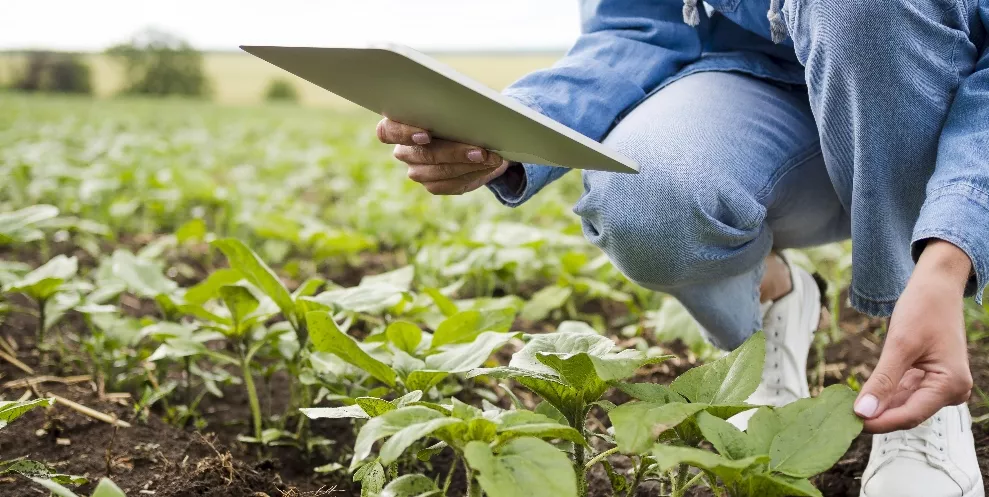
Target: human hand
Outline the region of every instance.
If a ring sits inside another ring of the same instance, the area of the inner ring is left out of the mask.
[[[477,189],[503,174],[512,162],[503,159],[497,154],[476,146],[432,138],[426,130],[396,122],[386,118],[378,123],[376,131],[378,139],[383,143],[396,145],[394,152],[395,157],[408,165],[408,177],[424,186],[430,193],[438,195],[460,195]]]
[[[877,367],[864,386],[855,404],[855,412],[865,420],[865,430],[874,433],[884,433],[916,427],[945,406],[962,404],[969,398],[973,385],[969,364],[963,312],[964,289],[971,272],[971,261],[963,251],[951,243],[932,239],[925,248],[911,277],[892,314],[886,339]]]

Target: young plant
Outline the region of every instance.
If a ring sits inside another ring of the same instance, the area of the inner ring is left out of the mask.
[[[513,356],[507,367],[472,370],[467,377],[487,376],[498,378],[511,378],[538,395],[558,411],[569,425],[583,436],[585,431],[586,418],[591,409],[611,387],[632,376],[641,366],[662,362],[670,356],[650,356],[637,350],[625,350],[614,353],[615,343],[609,338],[592,333],[559,332],[551,334],[533,336],[525,346]],[[587,489],[585,474],[585,446],[574,443],[574,464],[578,480],[579,495],[586,495]]]
[[[18,474],[44,485],[44,482],[66,485],[81,485],[89,481],[84,477],[58,473],[53,468],[46,464],[21,458],[0,462],[0,475],[11,474]],[[41,407],[47,408],[53,406],[56,400],[49,398],[26,401],[0,401],[0,431],[11,422],[34,409]]]
[[[704,412],[699,413],[695,421],[702,435],[715,448],[717,454],[697,448],[657,444],[650,451],[659,472],[678,466],[687,465],[700,469],[703,477],[717,496],[734,497],[795,496],[823,497],[808,479],[828,469],[843,456],[862,429],[862,423],[852,408],[857,393],[843,385],[835,385],[825,389],[818,398],[800,400],[781,408],[760,407],[750,420],[746,432],[741,432],[730,423]]]
[[[413,453],[423,461],[449,448],[455,457],[441,489],[426,486],[426,491],[437,491],[442,495],[447,495],[453,474],[460,464],[464,466],[468,484],[467,497],[481,497],[481,490],[490,497],[504,497],[522,495],[536,487],[548,495],[575,496],[577,491],[575,474],[569,456],[544,440],[564,440],[583,447],[588,444],[580,432],[548,416],[525,410],[504,410],[492,407],[484,411],[452,399],[452,404],[443,405],[420,402],[421,392],[415,392],[393,402],[365,397],[354,406],[332,409],[311,409],[306,414],[312,417],[349,417],[370,419],[358,432],[351,468],[367,493],[381,491],[384,481],[384,469],[393,467],[404,457],[410,460]],[[413,479],[424,485],[420,477],[408,477],[391,482],[394,487],[411,485]],[[370,459],[375,443],[384,439],[376,458]],[[433,438],[439,442],[427,447],[424,442]]]
[[[482,365],[491,355],[519,335],[511,332],[487,330],[507,330],[511,325],[515,311],[466,311],[455,314],[441,323],[434,334],[423,331],[419,326],[407,321],[396,321],[388,325],[377,341],[358,342],[340,329],[329,311],[311,311],[306,316],[315,353],[332,354],[356,369],[360,376],[358,383],[362,383],[372,380],[385,388],[384,393],[392,392],[397,395],[419,390],[427,393],[451,374],[464,373]],[[346,402],[354,399],[338,398]]]
[[[0,213],[0,246],[15,244],[22,244],[44,239],[44,233],[38,226],[39,224],[56,217],[60,211],[55,207],[50,205],[35,205],[11,212]]]
[[[51,259],[45,264],[26,275],[20,280],[4,285],[3,289],[4,293],[21,293],[33,299],[38,304],[38,320],[37,337],[39,345],[44,342],[45,334],[48,324],[46,320],[46,312],[49,302],[60,290],[67,281],[76,275],[78,267],[76,258],[60,255]]]

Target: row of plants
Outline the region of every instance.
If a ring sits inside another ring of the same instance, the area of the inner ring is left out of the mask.
[[[528,336],[506,366],[485,367],[493,354],[521,336],[511,330],[520,308],[519,298],[452,300],[442,288],[411,289],[415,273],[412,266],[365,278],[356,286],[342,289],[312,278],[290,291],[256,253],[236,239],[219,239],[210,245],[224,254],[229,264],[186,290],[166,277],[157,263],[120,249],[93,271],[93,284],[75,278],[79,267],[73,258],[61,256],[3,286],[6,293],[21,293],[38,301],[38,343],[59,348],[63,337],[43,334],[70,309],[82,315],[91,333],[78,337],[93,373],[112,388],[124,388],[152,365],[157,387],[147,386],[135,410],[143,414],[157,402],[176,423],[202,419],[195,407],[204,395],[223,395],[222,386],[239,385],[249,399],[252,429],[240,439],[246,443],[287,445],[328,454],[331,441],[309,434],[307,419],[350,418],[361,420],[350,467],[366,495],[448,494],[455,469],[465,470],[468,496],[516,496],[537,486],[562,496],[587,494],[586,473],[599,463],[605,467],[616,495],[632,495],[645,480],[660,479],[677,496],[701,482],[723,495],[820,495],[806,479],[831,466],[862,428],[850,408],[855,394],[845,387],[830,387],[818,398],[779,409],[760,407],[745,433],[723,420],[754,407],[743,403],[760,382],[765,342],[760,334],[728,356],[688,371],[669,386],[628,382],[640,367],[668,359],[652,350],[615,350],[615,343],[584,322],[568,321],[555,333]],[[255,378],[270,379],[275,371],[286,371],[292,394],[284,412],[264,417]],[[160,320],[123,317],[115,300],[125,293],[156,302]],[[452,451],[454,463],[441,481],[406,471],[419,469],[442,451]],[[528,411],[506,382],[515,382],[542,400]],[[608,430],[588,430],[588,415],[599,409],[612,424]],[[615,471],[611,457],[630,457],[634,467],[628,478]],[[617,406],[604,397],[615,389],[638,400]],[[509,409],[496,406],[498,389],[514,401]],[[808,438],[822,441],[811,453],[804,452]],[[457,397],[483,399],[479,408]],[[168,371],[183,370],[180,381]],[[314,407],[331,401],[340,407]]]

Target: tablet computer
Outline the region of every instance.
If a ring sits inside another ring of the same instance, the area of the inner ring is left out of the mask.
[[[572,168],[634,173],[639,169],[634,161],[583,135],[459,73],[450,67],[430,57],[406,47],[393,44],[377,44],[363,47],[327,47],[241,46],[243,50],[358,105],[395,121],[426,129],[438,138],[476,145],[496,152],[506,159],[523,163],[545,164]]]

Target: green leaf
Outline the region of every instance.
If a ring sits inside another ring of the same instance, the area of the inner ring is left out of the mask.
[[[404,475],[390,482],[383,490],[379,497],[429,497],[438,495],[442,492],[436,486],[432,479],[420,474],[411,474],[409,475]]]
[[[420,370],[409,373],[405,381],[406,388],[410,390],[419,390],[427,392],[447,377],[451,373],[444,371],[437,371]]]
[[[388,340],[390,342],[400,349],[410,354],[414,354],[419,344],[422,340],[423,333],[421,328],[415,324],[407,321],[395,321],[388,325],[385,332]]]
[[[679,403],[657,404],[642,402],[635,402],[621,405],[608,413],[614,428],[614,436],[619,449],[625,454],[639,454],[647,452],[659,436],[668,430],[674,428],[704,409],[704,404],[691,404]]]
[[[862,421],[852,410],[857,394],[845,385],[834,385],[825,389],[818,398],[801,400],[779,409],[780,417],[785,423],[780,432],[774,437],[770,449],[773,470],[796,478],[807,478],[827,470],[843,456],[852,442],[862,430]],[[786,411],[799,411],[799,416],[789,416]]]
[[[757,409],[754,415],[750,418],[746,431],[748,438],[748,442],[753,454],[769,454],[771,445],[773,440],[783,427],[782,421],[777,413],[773,408],[764,406]]]
[[[403,428],[390,437],[382,446],[380,452],[379,457],[383,465],[388,465],[400,458],[407,448],[417,441],[432,434],[441,429],[449,426],[463,423],[462,420],[454,418],[438,418],[427,421],[410,425]]]
[[[333,308],[354,312],[377,314],[401,302],[405,295],[409,291],[414,272],[412,266],[407,266],[401,269],[382,274],[364,277],[357,287],[329,290],[310,299],[316,303]]]
[[[741,479],[744,471],[758,464],[766,464],[769,460],[769,456],[755,456],[737,460],[732,460],[709,451],[689,447],[655,444],[652,450],[652,455],[656,462],[658,471],[664,472],[680,464],[685,464],[712,472],[730,486]]]
[[[0,474],[11,473],[17,473],[28,478],[37,478],[46,479],[62,485],[80,485],[88,482],[87,478],[80,476],[69,475],[57,473],[53,468],[44,463],[28,460],[21,459],[16,461],[0,462]]]
[[[435,349],[447,344],[456,344],[470,342],[482,333],[490,331],[504,333],[510,330],[516,314],[514,309],[508,308],[480,311],[474,310],[460,312],[448,318],[440,324],[433,336],[431,347]]]
[[[534,393],[557,409],[567,420],[572,426],[576,426],[584,416],[585,399],[581,397],[577,389],[565,383],[561,379],[554,375],[508,367],[499,367],[487,369],[475,369],[469,372],[467,377],[471,378],[484,375],[496,378],[511,378]]]
[[[34,226],[39,223],[56,217],[59,211],[55,206],[40,204],[27,207],[16,211],[0,213],[0,245],[4,245],[16,243],[27,243],[42,239],[45,234]]]
[[[48,299],[57,292],[63,283],[74,276],[78,269],[77,259],[73,257],[67,257],[63,255],[58,255],[50,260],[45,264],[32,271],[19,280],[4,286],[2,291],[10,293],[24,293],[36,300],[43,301]]]
[[[319,288],[326,284],[326,280],[318,277],[310,277],[301,284],[292,294],[293,299],[298,299],[301,297],[308,297],[316,294]]]
[[[554,420],[562,424],[566,424],[568,423],[567,419],[560,410],[551,403],[544,401],[538,404],[533,412],[541,414]]]
[[[125,250],[119,249],[113,252],[110,262],[113,276],[123,282],[131,292],[141,297],[153,298],[160,294],[172,294],[179,286],[163,274],[163,266],[159,263],[148,259],[140,258]]]
[[[582,352],[574,354],[564,354],[542,353],[537,354],[537,359],[554,370],[571,385],[575,386],[582,385],[595,380],[607,383],[628,378],[634,375],[639,368],[647,364],[654,364],[662,362],[673,356],[648,356],[643,352],[635,350],[625,350],[619,353],[597,356]]]
[[[65,487],[53,481],[42,478],[32,477],[31,480],[40,485],[46,488],[54,495],[60,497],[79,497],[77,494]]]
[[[180,338],[173,338],[167,340],[156,349],[147,360],[153,362],[165,359],[179,359],[208,353],[207,347],[202,343],[198,341]]]
[[[489,445],[481,442],[471,442],[465,447],[464,455],[471,468],[478,472],[477,478],[484,492],[490,497],[531,497],[535,495],[544,495],[557,497],[573,497],[577,495],[576,479],[573,466],[565,453],[546,442],[535,438],[519,438],[508,442],[494,452]]]
[[[425,362],[425,367],[430,370],[454,373],[462,373],[481,366],[494,352],[502,347],[519,335],[516,333],[483,332],[470,343],[446,346],[440,352],[426,357]]]
[[[765,356],[765,337],[762,332],[758,332],[747,340],[744,344],[728,355],[713,362],[692,369],[681,375],[671,384],[671,388],[692,402],[700,402],[710,404],[734,404],[743,403],[756,389],[761,381]]]
[[[239,272],[251,283],[271,298],[290,322],[297,327],[298,323],[298,318],[295,313],[295,306],[291,295],[273,271],[249,248],[239,240],[231,238],[226,238],[213,241],[211,245],[224,253],[231,267]]]
[[[379,416],[398,408],[395,405],[388,401],[372,397],[360,397],[354,400],[368,416],[373,417]]]
[[[580,432],[548,416],[529,411],[519,410],[503,412],[495,418],[496,432],[501,440],[507,440],[526,436],[544,439],[557,439],[566,440],[580,445],[587,446],[587,442]]]
[[[550,286],[544,288],[533,294],[531,298],[524,306],[521,315],[522,318],[528,321],[538,321],[546,318],[551,312],[560,308],[566,303],[573,293],[572,287]]]
[[[423,291],[430,296],[445,317],[450,317],[458,313],[459,311],[458,307],[448,298],[441,293],[438,289],[432,288],[425,288]]]
[[[781,475],[755,474],[743,482],[744,487],[748,490],[747,495],[763,497],[791,497],[795,496],[810,497],[823,497],[820,491],[816,489],[810,481],[806,479],[798,479]]]
[[[663,385],[652,383],[617,383],[615,386],[621,391],[635,399],[656,404],[661,404],[673,402],[686,402],[686,399],[668,387]]]
[[[226,285],[219,288],[219,293],[226,306],[229,310],[233,321],[237,328],[235,332],[239,334],[245,331],[242,328],[243,323],[248,319],[250,315],[256,311],[260,305],[259,301],[248,288],[238,285]]]
[[[214,298],[219,298],[219,289],[223,286],[236,283],[245,278],[237,269],[223,268],[210,273],[205,280],[187,290],[182,299],[189,304],[201,305]]]
[[[299,410],[304,415],[311,419],[344,419],[348,418],[355,419],[368,419],[371,417],[357,404],[347,406],[331,408],[304,408]]]
[[[354,475],[355,481],[358,481],[358,474],[360,475],[359,481],[362,483],[361,490],[361,497],[376,497],[382,490],[384,485],[385,479],[384,469],[380,463],[376,461],[365,466],[367,470]]]
[[[542,363],[537,357],[541,353],[575,354],[583,352],[595,356],[601,357],[611,352],[615,347],[615,343],[609,338],[597,334],[556,332],[532,337],[521,350],[512,356],[509,366],[517,369],[542,372],[554,375],[558,374]]]
[[[28,401],[0,401],[0,429],[6,427],[9,423],[30,411],[39,407],[49,407],[55,404],[54,399],[48,398],[38,399]]]
[[[359,431],[354,448],[354,455],[350,470],[355,469],[360,463],[370,455],[373,444],[378,440],[394,435],[404,428],[438,419],[449,419],[444,414],[424,406],[413,405],[394,410],[377,417],[371,418]]]
[[[176,239],[179,244],[183,244],[187,242],[196,242],[204,240],[208,231],[206,224],[202,219],[192,219],[179,227],[175,233]]]
[[[762,454],[752,451],[749,445],[747,436],[733,425],[722,419],[703,411],[695,417],[697,425],[705,439],[712,444],[720,454],[731,459],[742,459],[749,456]]]
[[[349,363],[365,371],[375,378],[393,388],[396,384],[396,373],[389,366],[374,358],[362,350],[354,339],[340,331],[330,314],[324,311],[314,311],[307,313],[306,318],[311,339],[315,350],[334,354]]]

